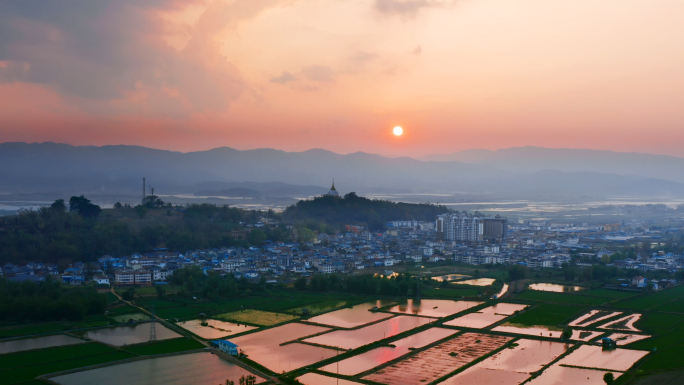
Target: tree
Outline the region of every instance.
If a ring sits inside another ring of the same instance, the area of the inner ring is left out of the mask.
[[[116,202],[113,207],[115,209],[119,210],[123,208],[123,206],[120,202]]]
[[[52,211],[62,213],[66,212],[67,208],[64,199],[57,199],[59,200],[55,200],[55,201],[51,206]]]
[[[156,291],[159,299],[161,299],[165,297],[166,292],[165,288],[161,285],[157,284],[156,286],[155,284]]]
[[[519,265],[514,265],[509,268],[509,274],[510,280],[514,281],[517,280],[525,279],[527,275],[527,269],[525,266]]]
[[[561,336],[561,340],[569,340],[572,336],[572,329],[568,327],[566,327],[563,332]]]
[[[306,277],[300,277],[295,280],[294,285],[295,289],[302,291],[306,290],[307,285],[307,281]]]
[[[142,205],[136,205],[134,209],[136,213],[140,218],[144,218],[148,211],[148,209],[146,206]]]
[[[266,241],[267,237],[265,232],[263,230],[259,229],[254,229],[249,233],[248,238],[248,242],[254,246],[258,246],[262,244]]]
[[[69,201],[69,211],[75,211],[81,216],[85,218],[97,218],[102,211],[100,206],[94,204],[88,199],[83,196],[78,197],[72,196]]]
[[[609,372],[607,373],[605,373],[603,377],[604,382],[608,385],[610,385],[614,383],[614,377],[613,373]]]
[[[305,227],[300,229],[299,229],[298,233],[300,242],[309,242],[313,241],[315,235],[313,231]]]
[[[132,288],[129,288],[122,293],[121,296],[125,301],[132,301],[135,297],[135,288],[131,287]]]

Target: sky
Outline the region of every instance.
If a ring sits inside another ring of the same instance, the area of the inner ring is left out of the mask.
[[[83,145],[129,144],[182,151],[195,151],[224,146],[240,149],[275,148],[293,152],[322,147],[340,153],[362,151],[390,156],[420,156],[480,148],[493,149],[526,146],[600,149],[684,156],[684,4],[679,0],[96,0],[3,0],[0,4],[0,141],[55,142]],[[392,127],[403,126],[404,136],[392,136]]]

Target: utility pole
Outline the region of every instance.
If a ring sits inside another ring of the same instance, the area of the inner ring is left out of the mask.
[[[152,317],[152,321],[150,327],[150,334],[149,341],[157,341],[156,332],[156,319],[154,310],[154,306],[152,306],[151,309]]]
[[[145,199],[146,195],[146,179],[147,178],[143,177],[143,188],[142,203],[144,204]]]

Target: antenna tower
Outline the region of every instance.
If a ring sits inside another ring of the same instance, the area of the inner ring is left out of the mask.
[[[146,179],[147,178],[143,177],[143,191],[142,202],[144,203],[146,195]]]
[[[150,327],[150,334],[149,341],[157,341],[156,332],[156,318],[154,310],[154,306],[152,306],[151,309],[152,317],[152,321]]]

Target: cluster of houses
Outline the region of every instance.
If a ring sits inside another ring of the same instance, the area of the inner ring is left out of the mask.
[[[259,279],[263,277],[270,282],[292,279],[296,276],[320,273],[351,273],[368,269],[391,271],[395,264],[420,264],[450,262],[475,265],[494,264],[521,264],[531,269],[548,268],[560,268],[565,263],[571,263],[573,254],[583,257],[576,265],[585,266],[601,263],[629,269],[675,271],[684,268],[684,257],[661,252],[637,255],[631,259],[609,260],[614,251],[589,252],[599,240],[605,245],[605,236],[618,236],[615,232],[631,232],[633,236],[644,237],[642,242],[661,241],[667,234],[647,231],[643,224],[613,224],[605,226],[609,231],[597,226],[522,221],[508,225],[508,236],[500,243],[462,243],[437,237],[435,222],[395,221],[386,224],[387,230],[381,233],[371,232],[360,226],[346,226],[346,233],[331,235],[317,233],[313,240],[305,242],[268,242],[262,247],[228,247],[180,252],[161,249],[148,253],[121,257],[103,256],[94,264],[76,263],[60,271],[57,266],[31,263],[21,266],[6,264],[0,269],[3,277],[18,281],[29,280],[38,281],[50,274],[69,284],[78,285],[91,280],[100,285],[149,285],[165,283],[174,270],[188,266],[197,266],[207,273],[213,271],[223,274],[231,274],[238,278]],[[649,283],[629,282],[630,286],[640,287]]]

